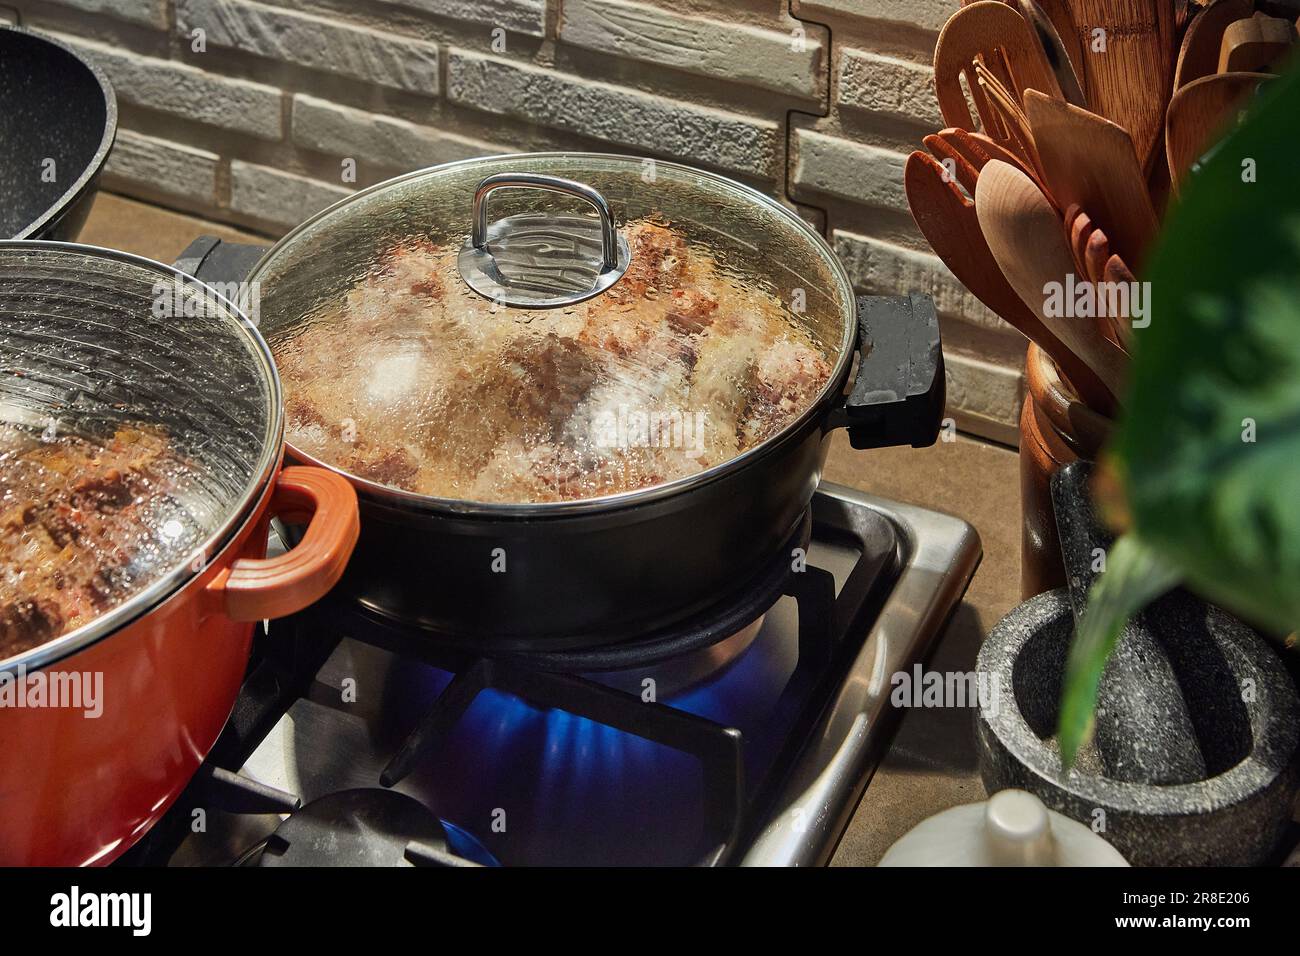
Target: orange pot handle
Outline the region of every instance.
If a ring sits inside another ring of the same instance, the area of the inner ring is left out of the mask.
[[[238,558],[207,586],[222,600],[225,614],[234,621],[254,621],[277,618],[298,612],[325,595],[341,577],[360,533],[357,494],[346,478],[318,467],[292,466],[283,468],[276,479],[269,507],[270,513],[290,523],[308,522],[302,541],[282,555],[266,559]]]

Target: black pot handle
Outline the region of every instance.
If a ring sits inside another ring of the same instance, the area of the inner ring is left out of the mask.
[[[243,282],[270,246],[223,241],[217,237],[204,235],[196,239],[185,249],[174,263],[174,267],[204,282],[211,283]]]
[[[852,448],[861,449],[901,445],[925,447],[935,444],[941,429],[946,396],[944,367],[938,318],[931,297],[915,293],[902,296],[859,296],[857,303],[859,365],[851,390],[842,405],[833,409],[828,419],[827,428],[847,427]]]

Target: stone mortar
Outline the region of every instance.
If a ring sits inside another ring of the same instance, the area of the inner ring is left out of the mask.
[[[1272,650],[1249,627],[1217,608],[1206,606],[1204,624],[1223,654],[1205,667],[1228,671],[1237,688],[1253,681],[1254,699],[1245,703],[1248,722],[1225,721],[1227,740],[1202,741],[1220,752],[1237,749],[1241,758],[1208,779],[1171,786],[1112,780],[1101,774],[1095,751],[1084,753],[1069,774],[1063,774],[1054,735],[1064,663],[1074,624],[1065,588],[1041,594],[1014,609],[995,626],[978,653],[978,671],[995,681],[1001,693],[981,701],[976,727],[982,779],[990,793],[1012,786],[1036,793],[1049,807],[1093,827],[1099,820],[1097,811],[1104,811],[1104,830],[1099,831],[1134,865],[1259,865],[1273,856],[1290,818],[1300,782],[1300,705],[1292,679]],[[1206,684],[1222,688],[1224,673],[1206,673]],[[1227,712],[1239,712],[1237,700],[1220,702]],[[1188,705],[1215,707],[1212,701]]]

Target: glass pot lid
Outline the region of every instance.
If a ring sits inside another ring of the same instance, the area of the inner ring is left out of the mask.
[[[729,466],[804,421],[847,371],[855,333],[850,281],[824,241],[801,218],[764,195],[725,178],[671,163],[602,154],[522,154],[471,160],[412,173],[356,194],[299,226],[271,250],[250,276],[262,325],[285,386],[288,442],[303,456],[351,474],[378,494],[465,509],[548,510],[665,492]]]
[[[242,521],[279,459],[283,424],[278,381],[265,344],[245,317],[204,285],[158,263],[116,252],[64,243],[0,241],[0,661],[34,650],[22,660],[29,666],[64,655],[124,623],[203,569]]]

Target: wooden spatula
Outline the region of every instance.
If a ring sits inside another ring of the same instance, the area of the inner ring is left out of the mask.
[[[1175,0],[1070,0],[1070,6],[1084,43],[1084,69],[1091,108],[1128,131],[1143,169],[1154,159],[1163,131],[1164,108],[1172,86],[1175,57]]]
[[[991,310],[1036,343],[1053,359],[1084,402],[1099,412],[1110,415],[1115,409],[1113,396],[1101,380],[1050,331],[1010,286],[993,257],[981,230],[974,204],[946,174],[944,166],[928,153],[917,151],[910,155],[905,166],[905,190],[914,219],[934,251],[961,283]]]
[[[1276,72],[1276,68],[1289,55],[1295,36],[1295,28],[1290,21],[1257,13],[1253,17],[1236,21],[1227,26],[1222,37],[1217,72]]]
[[[1125,130],[1100,116],[1030,90],[1025,96],[1025,105],[1038,154],[1043,178],[1056,202],[1064,208],[1077,203],[1108,236],[1113,249],[1127,262],[1138,267],[1159,225],[1131,139]]]
[[[1132,289],[1136,284],[1136,278],[1120,256],[1112,254],[1106,262],[1101,281],[1112,284],[1123,284]],[[1111,316],[1110,323],[1111,329],[1114,334],[1113,341],[1127,352],[1131,342],[1133,332],[1129,316],[1125,315]]]
[[[975,200],[978,221],[991,252],[1008,283],[1041,322],[1103,381],[1112,396],[1120,396],[1128,358],[1116,345],[1100,333],[1090,318],[1059,315],[1047,307],[1049,283],[1067,284],[1067,277],[1075,274],[1075,266],[1061,218],[1030,178],[1008,164],[992,161],[980,171]]]
[[[1253,11],[1253,0],[1218,0],[1194,17],[1187,29],[1181,44],[1176,64],[1174,86],[1175,90],[1200,77],[1214,74],[1217,70],[1224,32],[1231,23],[1250,17]]]
[[[996,76],[1004,70],[1012,92],[1018,97],[1028,87],[1059,97],[1061,93],[1040,45],[1022,16],[1015,10],[998,0],[980,0],[960,9],[949,18],[940,33],[934,54],[934,73],[937,97],[941,113],[947,126],[973,130],[976,126],[968,108],[961,81],[963,75],[986,134],[1003,143],[999,123],[976,79],[974,64],[978,57]]]
[[[1089,238],[1095,229],[1090,219],[1077,204],[1072,204],[1064,212],[1064,223],[1070,247],[1080,274],[1092,279],[1086,264],[1086,249]]]
[[[1192,165],[1228,129],[1261,82],[1272,78],[1272,74],[1250,73],[1221,73],[1202,77],[1189,83],[1175,92],[1167,110],[1166,149],[1171,178],[1176,188],[1180,187]]]

